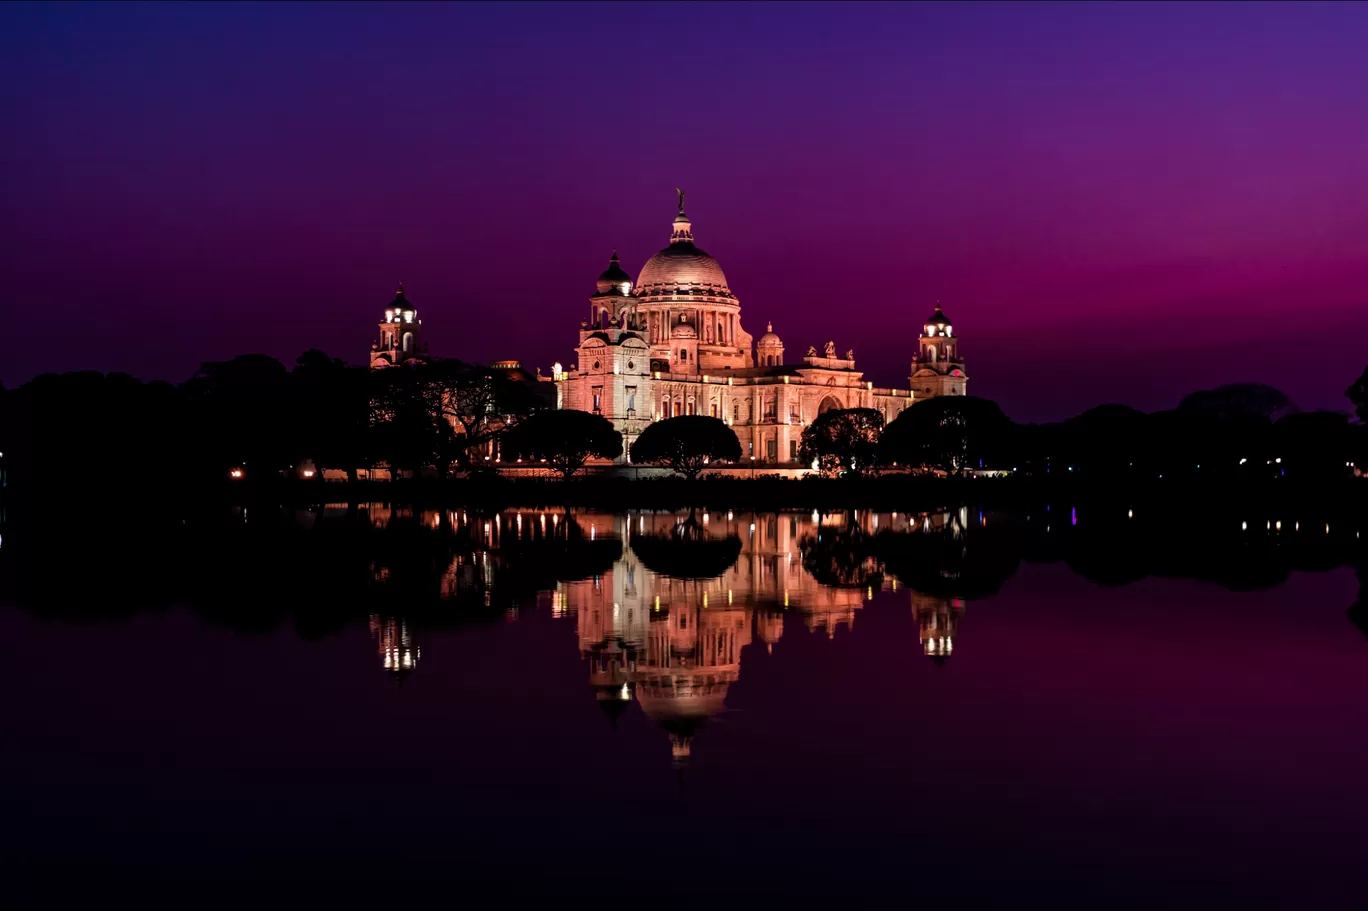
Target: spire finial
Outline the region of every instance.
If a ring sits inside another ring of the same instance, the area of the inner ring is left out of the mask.
[[[612,251],[611,260],[613,262],[618,262],[618,256],[617,249],[614,247]]]
[[[767,332],[773,333],[773,327],[772,322],[767,322]]]
[[[677,187],[676,191],[678,195],[678,212],[674,220],[670,243],[693,243],[690,221],[684,210],[684,201],[685,191]]]

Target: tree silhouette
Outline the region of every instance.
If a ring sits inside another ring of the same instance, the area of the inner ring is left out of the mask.
[[[188,410],[188,431],[193,440],[193,452],[201,454],[199,468],[209,476],[222,477],[230,467],[243,467],[248,477],[260,478],[273,475],[290,464],[291,457],[288,433],[288,373],[280,362],[266,355],[248,354],[217,362],[206,362],[181,388]]]
[[[1107,404],[1090,409],[1075,417],[1064,421],[1060,428],[1061,450],[1067,453],[1067,462],[1077,470],[1090,475],[1094,472],[1127,473],[1134,461],[1136,449],[1144,439],[1145,414],[1137,409],[1117,404]]]
[[[994,401],[970,396],[941,396],[915,403],[890,424],[882,436],[881,446],[885,460],[940,469],[953,476],[983,467],[1010,467],[1010,443],[1013,425]]]
[[[1346,395],[1355,407],[1357,416],[1361,422],[1368,423],[1368,366],[1360,376],[1346,391]]]
[[[833,477],[848,474],[859,476],[875,469],[879,463],[879,439],[884,426],[882,413],[874,409],[856,408],[852,409],[831,409],[822,413],[803,431],[799,451],[799,459],[806,464],[816,461],[823,475]]]
[[[441,412],[456,426],[462,429],[460,445],[456,447],[457,460],[465,467],[469,467],[479,448],[493,439],[515,418],[532,410],[531,398],[520,384],[511,381],[503,371],[457,361],[439,361],[425,366],[423,370],[441,390]]]
[[[419,364],[407,364],[371,372],[372,384],[369,443],[371,454],[388,463],[392,468],[417,470],[429,465],[445,466],[454,458],[460,446],[455,442],[456,435],[444,413],[441,386],[430,378]]]
[[[502,449],[505,458],[519,458],[531,462],[544,461],[567,481],[591,458],[616,459],[623,453],[622,436],[606,418],[588,412],[568,409],[535,413],[507,431],[503,436]]]
[[[685,415],[665,419],[651,424],[640,434],[631,447],[631,458],[634,463],[649,463],[664,466],[692,480],[709,464],[719,461],[737,462],[741,457],[741,446],[736,434],[719,418],[701,415]]]
[[[1272,420],[1297,410],[1295,404],[1281,391],[1271,386],[1255,383],[1236,383],[1222,385],[1212,389],[1190,393],[1181,400],[1177,410],[1185,412],[1192,412],[1218,418],[1256,417]]]
[[[742,550],[742,542],[735,534],[722,537],[693,536],[676,534],[664,535],[647,534],[633,536],[630,547],[646,568],[659,575],[681,579],[708,579],[720,577],[735,564]]]
[[[1305,479],[1343,477],[1348,473],[1347,463],[1354,460],[1352,430],[1345,415],[1330,412],[1305,412],[1286,416],[1273,424],[1272,447],[1276,458],[1282,459],[1280,475]]]
[[[803,568],[823,585],[834,587],[859,588],[882,584],[882,575],[876,552],[875,537],[867,533],[855,522],[853,513],[847,513],[847,524],[840,528],[824,527],[815,534],[804,536],[800,543]]]
[[[292,456],[296,463],[310,458],[321,466],[344,466],[350,479],[355,480],[357,468],[366,462],[367,435],[370,421],[370,377],[366,368],[348,366],[345,361],[330,357],[322,351],[312,349],[300,355],[289,377]]]

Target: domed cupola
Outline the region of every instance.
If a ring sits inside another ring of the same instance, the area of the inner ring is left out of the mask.
[[[952,336],[952,327],[950,322],[943,312],[941,306],[937,304],[933,315],[927,319],[924,328],[926,337],[941,336]]]
[[[621,267],[617,253],[614,248],[608,268],[601,273],[597,281],[597,295],[615,295],[628,296],[631,292],[632,286],[630,277]]]
[[[401,282],[391,303],[385,308],[383,321],[379,325],[379,338],[372,346],[370,354],[370,368],[378,368],[396,365],[408,360],[425,356],[426,352],[425,345],[421,337],[421,321],[417,317],[417,311],[407,299]]]
[[[767,323],[767,330],[759,339],[756,344],[758,366],[778,366],[783,364],[783,357],[784,347],[781,339],[773,330],[773,323]]]
[[[394,322],[413,322],[416,316],[416,310],[406,298],[402,282],[398,285],[396,296],[386,309],[386,320]]]
[[[652,256],[645,264],[639,274],[636,287],[639,294],[649,299],[667,299],[704,302],[710,300],[720,300],[730,302],[734,300],[725,276],[716,260],[695,245],[689,217],[684,213],[682,191],[678,213],[673,222],[669,246]]]

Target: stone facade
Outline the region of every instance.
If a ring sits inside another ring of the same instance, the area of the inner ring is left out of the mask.
[[[915,401],[939,395],[964,395],[967,381],[956,335],[939,307],[925,323],[906,389],[877,388],[856,369],[853,351],[839,356],[832,341],[798,359],[786,359],[784,344],[771,325],[757,342],[742,326],[739,303],[716,260],[695,245],[691,222],[681,206],[672,226],[669,246],[647,260],[634,284],[614,254],[590,298],[590,317],[581,320],[576,363],[566,370],[556,363],[548,380],[557,384],[557,406],[594,412],[608,418],[623,435],[626,449],[649,422],[683,414],[711,415],[727,422],[742,442],[743,462],[795,467],[802,431],[817,415],[832,408],[875,408],[890,422]]]

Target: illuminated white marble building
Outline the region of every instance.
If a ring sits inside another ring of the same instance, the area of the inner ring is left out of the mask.
[[[856,369],[853,350],[839,356],[833,341],[796,358],[789,354],[771,322],[757,341],[742,327],[740,303],[716,260],[696,245],[682,197],[667,246],[647,260],[634,284],[615,253],[590,298],[590,315],[581,321],[576,362],[567,370],[556,364],[550,380],[557,384],[557,406],[602,414],[623,433],[625,447],[653,420],[686,414],[710,415],[726,421],[741,439],[743,460],[795,466],[802,430],[820,413],[833,408],[874,407],[890,422],[915,400],[940,395],[964,395],[967,379],[954,328],[939,307],[923,324],[906,389],[877,388]]]

